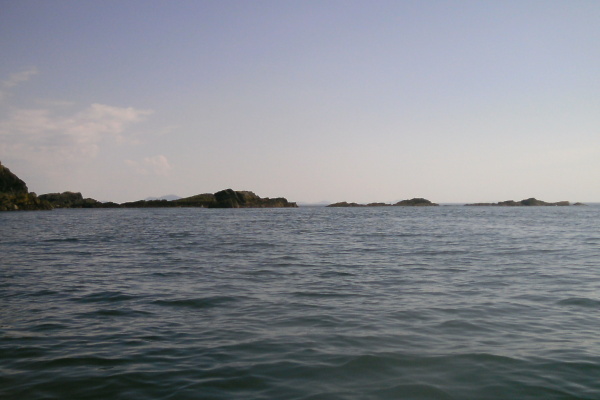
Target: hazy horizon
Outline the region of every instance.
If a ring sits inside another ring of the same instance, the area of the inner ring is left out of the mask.
[[[0,70],[0,160],[36,193],[75,191],[99,200],[121,202],[173,194],[183,197],[225,189],[250,190],[262,197],[283,197],[299,203],[338,202],[383,202],[422,197],[437,203],[493,202],[534,197],[545,201],[600,202],[600,23],[600,3],[595,1],[378,1],[324,1],[320,2],[238,1],[101,1],[89,2],[25,0],[0,4],[0,49],[4,57]]]

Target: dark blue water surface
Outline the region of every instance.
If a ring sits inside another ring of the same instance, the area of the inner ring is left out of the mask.
[[[600,399],[600,207],[530,207],[512,208],[444,206],[427,208],[338,208],[308,207],[296,209],[119,209],[0,213],[0,399]]]

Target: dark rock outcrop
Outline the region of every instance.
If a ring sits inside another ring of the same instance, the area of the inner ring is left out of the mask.
[[[538,200],[534,198],[528,198],[530,199],[525,199],[518,202],[511,200],[504,201],[496,203],[478,203],[466,204],[466,206],[500,206],[507,207],[530,206],[569,206],[571,202],[567,201],[562,201],[551,203]]]
[[[52,209],[52,206],[47,202],[37,197],[35,193],[28,191],[27,185],[7,168],[0,163],[0,211],[35,210],[47,210]]]
[[[84,198],[80,192],[72,192],[68,191],[61,193],[52,193],[40,195],[39,198],[47,201],[55,208],[112,208],[119,207],[119,205],[111,202],[103,203],[91,198]]]
[[[231,189],[227,189],[214,193],[215,202],[208,207],[214,208],[272,208],[293,207],[297,207],[296,203],[292,202],[288,202],[286,198],[261,198],[252,192],[250,191],[235,191]]]
[[[437,206],[440,204],[435,203],[423,198],[415,198],[408,200],[403,200],[398,202],[393,206],[420,206],[418,207],[427,206]]]
[[[16,194],[20,194],[29,193],[27,186],[24,181],[19,178],[14,174],[7,168],[0,163],[0,193],[16,195]]]
[[[8,194],[4,193],[0,193],[0,211],[17,211],[21,210],[25,211],[32,210],[51,210],[52,206],[47,202],[39,199],[35,193],[31,192],[30,193]]]
[[[345,202],[339,202],[328,205],[327,207],[365,207],[365,205],[356,203],[350,203],[343,201]]]
[[[124,203],[120,206],[127,208],[154,208],[177,207],[201,207],[207,208],[216,202],[213,194],[200,194],[198,195],[192,196],[185,198],[181,198],[174,200],[161,199],[151,200],[142,200]]]
[[[51,193],[40,195],[40,198],[45,200],[49,202],[56,208],[67,208],[72,206],[78,203],[83,202],[83,197],[81,193],[77,192],[72,192],[68,191],[61,193]]]

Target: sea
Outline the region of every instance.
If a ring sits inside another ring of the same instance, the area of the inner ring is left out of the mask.
[[[437,207],[230,209],[175,208],[161,209],[74,209],[0,213],[0,399],[256,399],[600,399],[600,205],[561,207],[471,207],[449,205]]]

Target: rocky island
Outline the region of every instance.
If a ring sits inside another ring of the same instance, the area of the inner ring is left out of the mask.
[[[187,207],[212,208],[268,208],[297,207],[297,203],[291,202],[284,198],[262,198],[250,191],[235,191],[231,189],[226,189],[213,194],[209,193],[201,194],[174,200],[141,200],[119,204],[110,202],[103,203],[91,198],[85,198],[78,192],[53,193],[49,194],[41,195],[40,198],[46,201],[54,208],[164,208]]]
[[[231,189],[222,190],[213,194],[207,193],[174,200],[141,200],[119,204],[112,202],[103,202],[90,198],[86,198],[79,192],[50,193],[38,196],[34,192],[29,192],[25,183],[8,169],[0,163],[0,211],[33,210],[50,210],[54,208],[129,208],[174,207],[230,208],[267,208],[298,207],[295,202],[290,202],[283,197],[273,198],[262,198],[250,191],[235,191]]]
[[[165,207],[191,207],[214,208],[270,208],[297,207],[296,202],[290,202],[286,199],[282,197],[276,198],[262,198],[250,191],[235,191],[231,189],[226,189],[212,194],[210,193],[200,194],[193,196],[169,201],[165,200],[143,200],[121,204],[121,207],[130,208]]]
[[[518,202],[512,200],[504,201],[496,203],[480,203],[464,204],[467,206],[502,206],[506,207],[525,206],[569,206],[572,204],[568,201],[562,201],[551,203],[535,199],[536,198],[528,198],[530,199],[525,199]],[[584,205],[581,203],[576,203],[573,205]]]
[[[437,206],[440,204],[433,203],[427,199],[421,198],[412,198],[414,199],[404,200],[400,201],[394,204],[390,204],[378,202],[373,203],[363,204],[343,202],[334,203],[327,206],[328,207],[370,207],[393,206],[405,206],[416,207],[429,206]]]

